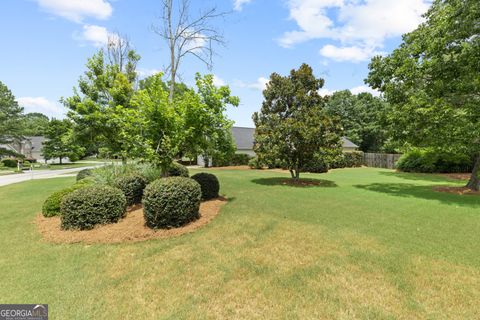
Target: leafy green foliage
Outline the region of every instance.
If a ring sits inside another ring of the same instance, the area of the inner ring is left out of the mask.
[[[264,163],[257,157],[252,157],[248,162],[248,166],[252,169],[262,169],[264,167]]]
[[[64,197],[61,206],[61,225],[63,229],[73,229],[86,230],[91,229],[96,225],[113,223],[117,222],[124,216],[126,208],[126,200],[121,190],[108,186],[88,186],[77,190]]]
[[[79,171],[76,176],[76,181],[80,181],[80,180],[84,179],[93,175],[93,170],[91,169],[83,169]]]
[[[286,167],[290,170],[292,177],[298,179],[303,166],[317,153],[340,149],[340,128],[336,121],[328,116],[324,107],[324,100],[317,91],[324,85],[324,80],[315,78],[312,68],[304,64],[297,70],[292,70],[288,76],[283,76],[273,73],[267,86],[263,93],[264,101],[260,112],[255,113],[253,117],[256,127],[254,149],[261,160],[268,162],[274,161],[277,159],[285,163]]]
[[[177,162],[172,162],[167,171],[167,176],[172,176],[189,177],[189,172],[187,167]]]
[[[55,192],[46,199],[42,207],[42,213],[44,217],[60,216],[61,212],[61,204],[64,197],[81,188],[88,186],[92,182],[83,182],[86,180],[82,180],[82,182],[77,183],[70,187]]]
[[[386,118],[389,110],[389,106],[383,98],[375,97],[368,93],[361,93],[357,95],[353,95],[349,90],[335,92],[327,98],[325,109],[330,116],[338,119],[343,129],[343,134],[360,147],[358,148],[365,152],[369,151],[373,152],[383,150],[387,134],[386,129]]]
[[[127,204],[129,206],[141,203],[143,192],[147,184],[147,180],[140,175],[136,174],[129,174],[131,175],[126,175],[122,177],[117,178],[115,182],[115,186],[122,191],[126,198]]]
[[[16,168],[17,166],[17,162],[19,162],[15,159],[7,158],[6,159],[2,159],[1,161],[5,167]]]
[[[19,106],[14,96],[7,86],[0,82],[0,145],[4,144],[8,144],[12,142],[16,139],[20,139],[22,132],[21,133],[22,125],[22,116],[23,108]],[[16,155],[8,149],[0,146],[0,156],[5,155]]]
[[[480,72],[480,23],[480,2],[476,0],[435,0],[425,16],[425,21],[416,29],[403,37],[403,43],[388,56],[373,58],[369,66],[370,72],[366,80],[372,87],[382,91],[393,109],[389,117],[392,139],[401,145],[408,147],[430,147],[460,154],[480,154],[480,141],[477,136],[480,125],[480,81],[478,76]],[[477,172],[480,168],[480,157],[477,158],[468,187],[478,189],[480,185]]]
[[[202,194],[200,185],[194,180],[190,178],[180,177],[170,177],[168,178],[158,179],[147,186],[144,192],[143,200],[145,221],[147,226],[154,229],[161,228],[166,228],[179,227],[198,218],[199,214],[200,201]]]
[[[226,155],[225,157],[221,158],[217,156],[213,159],[213,166],[215,167],[230,166],[241,166],[248,165],[249,161],[253,157],[247,154],[234,154],[230,155]]]
[[[199,183],[200,187],[201,187],[202,197],[203,200],[208,200],[216,198],[219,196],[219,192],[220,186],[218,179],[215,175],[209,173],[205,173],[201,172],[203,173],[198,173],[192,176],[191,178]]]
[[[28,113],[24,115],[23,120],[23,127],[22,134],[26,136],[45,136],[49,123],[49,118],[45,115],[41,113],[35,112],[33,113]]]
[[[472,161],[470,157],[453,153],[444,152],[430,148],[422,149],[418,148],[414,148],[401,156],[396,165],[399,170],[407,172],[438,173],[450,173],[467,172],[472,170]]]
[[[45,159],[50,159],[59,158],[61,165],[62,159],[67,157],[73,160],[77,160],[82,154],[83,156],[84,149],[75,142],[73,135],[73,125],[71,121],[67,119],[60,120],[52,119],[49,123],[45,133],[47,140],[43,143],[42,154]]]

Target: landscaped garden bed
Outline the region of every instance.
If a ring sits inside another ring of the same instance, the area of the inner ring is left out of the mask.
[[[36,218],[35,223],[44,240],[53,243],[76,243],[80,242],[89,244],[96,243],[112,243],[135,242],[153,239],[161,239],[178,236],[195,231],[208,223],[217,216],[222,206],[226,202],[226,198],[218,198],[201,203],[199,212],[200,217],[196,220],[178,228],[164,229],[153,230],[145,225],[144,213],[141,205],[134,206],[128,209],[125,217],[118,222],[113,224],[100,225],[90,230],[63,230],[61,227],[61,220],[59,216],[47,218],[40,214]]]

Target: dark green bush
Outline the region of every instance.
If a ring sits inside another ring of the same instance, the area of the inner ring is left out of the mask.
[[[313,173],[323,173],[328,172],[329,166],[327,162],[323,157],[319,155],[315,155],[314,157],[303,166],[302,171]]]
[[[89,178],[81,180],[72,186],[55,192],[46,199],[43,205],[42,209],[42,213],[44,217],[50,217],[60,215],[61,209],[61,203],[64,197],[75,191],[79,189],[87,186],[94,182],[88,179]]]
[[[219,191],[220,187],[219,182],[216,176],[212,174],[208,173],[198,173],[194,175],[191,178],[199,183],[201,188],[202,195],[202,199],[204,200],[208,200],[219,197]]]
[[[415,148],[403,154],[396,164],[397,169],[406,172],[437,173],[448,173],[469,172],[473,169],[472,158],[468,155],[430,149],[421,149]]]
[[[173,162],[167,171],[167,176],[172,177],[176,176],[183,177],[189,177],[189,172],[187,167],[176,162]]]
[[[234,154],[230,156],[229,157],[220,159],[218,158],[214,158],[212,163],[214,167],[229,166],[237,166],[248,165],[250,159],[254,158],[253,157],[247,154]]]
[[[346,152],[344,153],[344,157],[345,167],[361,167],[364,163],[364,156],[363,152],[354,151],[352,152]]]
[[[5,167],[8,167],[13,168],[17,167],[17,160],[15,159],[10,158],[6,158],[1,160]]]
[[[76,181],[79,181],[89,176],[92,176],[93,174],[93,170],[91,169],[83,169],[78,172],[76,177]]]
[[[198,218],[200,202],[202,194],[200,185],[193,179],[182,177],[170,177],[168,178],[158,179],[147,186],[144,192],[143,200],[145,221],[147,226],[154,229],[161,228],[166,228],[179,227]]]
[[[147,184],[147,180],[142,176],[138,174],[132,174],[117,178],[115,182],[115,186],[122,191],[126,198],[127,204],[129,206],[141,203],[143,192]]]
[[[85,230],[92,229],[95,225],[113,223],[117,222],[124,216],[126,208],[126,200],[121,190],[108,186],[96,186],[94,185],[81,188],[65,196],[61,204],[61,225],[63,229],[74,229]]]

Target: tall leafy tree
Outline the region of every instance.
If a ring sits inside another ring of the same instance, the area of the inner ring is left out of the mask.
[[[316,154],[340,148],[340,139],[339,134],[340,128],[337,123],[326,114],[324,99],[318,93],[325,81],[314,77],[312,68],[305,63],[297,70],[292,70],[288,76],[284,76],[274,73],[270,76],[270,80],[263,92],[264,98],[261,110],[252,116],[256,126],[254,150],[261,159],[273,162],[278,159],[285,163],[291,174],[292,178],[298,179],[303,166]]]
[[[10,144],[16,139],[22,139],[22,116],[23,108],[19,106],[14,96],[7,86],[0,81],[0,144]],[[16,154],[9,149],[0,147],[0,157],[3,155],[13,155]]]
[[[45,115],[41,113],[36,112],[30,113],[25,114],[23,118],[24,122],[23,127],[23,134],[26,136],[42,136],[44,135],[49,124],[49,118]]]
[[[139,57],[133,50],[126,55],[123,68],[116,64],[110,64],[105,61],[105,52],[101,50],[87,61],[87,70],[79,81],[79,88],[74,90],[74,96],[62,100],[69,110],[68,115],[76,124],[75,132],[82,143],[91,152],[96,152],[101,147],[108,149],[110,153],[120,157],[124,160],[135,155],[135,151],[140,149],[138,143],[138,131],[127,118],[134,119],[136,111],[132,105],[131,100],[133,96],[136,77],[135,67]]]
[[[67,119],[60,120],[52,119],[49,124],[45,132],[45,137],[48,139],[43,143],[42,154],[46,160],[59,158],[60,165],[64,158],[70,158],[71,161],[78,159],[83,155],[84,149],[75,142],[73,135],[73,125],[71,121]]]
[[[386,117],[388,110],[388,105],[382,98],[376,97],[369,93],[361,93],[357,95],[352,94],[348,89],[343,91],[337,91],[327,98],[326,107],[327,112],[330,116],[338,118],[343,129],[343,134],[353,142],[358,145],[360,150],[365,152],[372,151],[384,151],[384,145],[387,137],[386,130]]]
[[[411,33],[404,35],[402,44],[387,57],[375,57],[370,64],[370,72],[366,81],[373,87],[383,92],[393,108],[391,115],[393,139],[411,146],[436,148],[440,151],[445,150],[475,155],[475,164],[467,187],[477,190],[480,188],[480,107],[480,22],[480,2],[476,0],[435,0],[425,16],[426,21]]]

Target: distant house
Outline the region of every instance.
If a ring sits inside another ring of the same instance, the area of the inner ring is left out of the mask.
[[[41,160],[45,159],[41,154],[43,146],[43,143],[46,139],[42,136],[27,136],[22,140],[18,140],[13,142],[9,144],[2,145],[0,146],[11,150],[15,152],[23,155],[27,158]]]
[[[232,127],[232,135],[237,148],[236,153],[239,154],[247,154],[253,157],[255,153],[253,149],[254,143],[254,136],[255,128],[243,127]],[[341,137],[342,145],[342,152],[350,152],[358,150],[358,146],[351,141],[345,137]],[[203,167],[205,163],[202,156],[197,157],[197,164]]]

